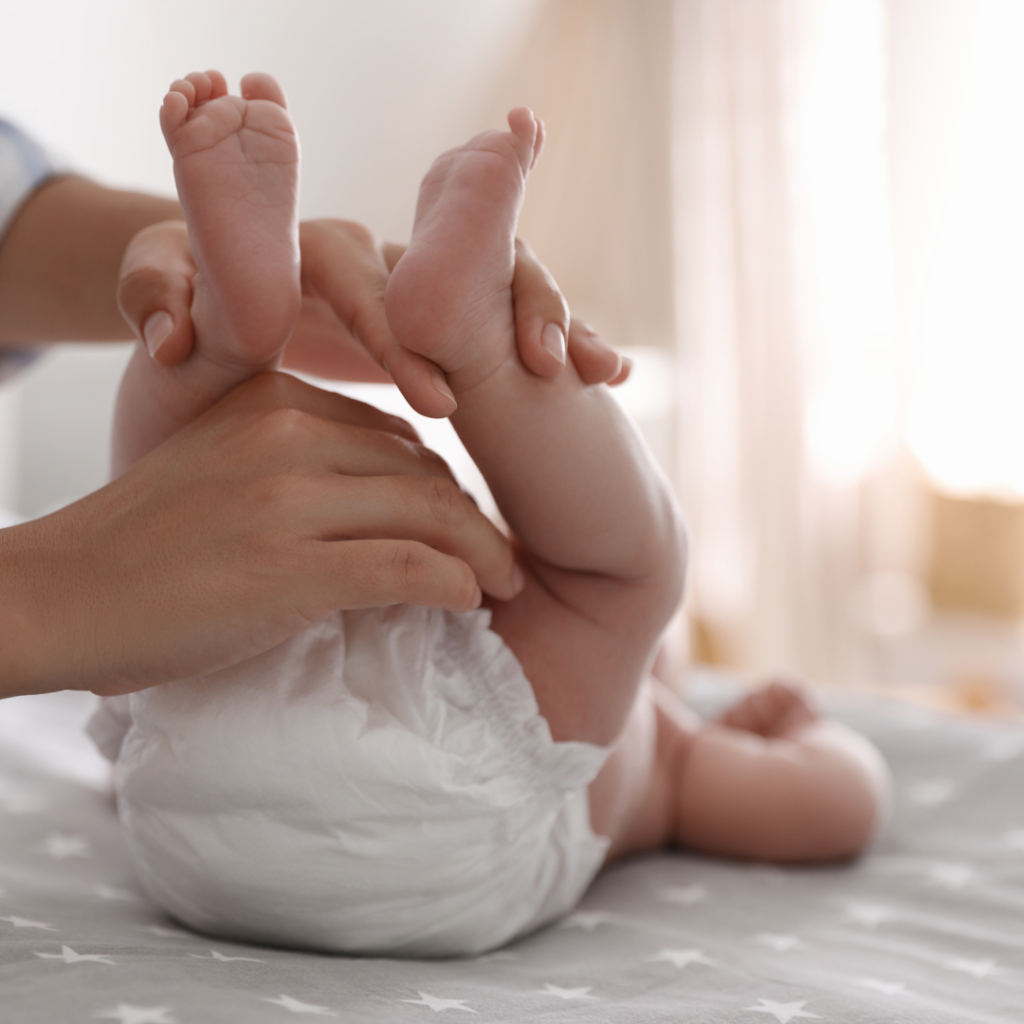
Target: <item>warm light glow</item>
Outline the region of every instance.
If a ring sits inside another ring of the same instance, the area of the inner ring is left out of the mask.
[[[984,0],[978,4],[973,50],[972,80],[961,146],[960,171],[926,289],[910,387],[911,397],[907,435],[910,447],[939,489],[958,494],[988,495],[1019,500],[1024,497],[1024,133],[1024,5],[1017,0]]]
[[[794,142],[797,171],[795,202],[798,267],[805,283],[806,308],[801,309],[806,350],[808,402],[805,417],[808,456],[818,476],[835,483],[853,483],[893,450],[898,434],[896,371],[892,358],[892,266],[885,151],[884,14],[881,3],[862,0],[825,0],[813,7],[813,37],[805,41]]]
[[[890,375],[852,374],[846,377],[838,376],[815,389],[806,413],[807,444],[810,461],[821,478],[836,485],[851,484],[862,478],[870,469],[894,451],[898,416],[898,391]]]

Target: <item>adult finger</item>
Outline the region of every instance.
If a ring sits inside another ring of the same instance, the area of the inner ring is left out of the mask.
[[[291,456],[295,471],[314,475],[328,472],[347,477],[432,477],[455,483],[455,478],[448,464],[440,455],[412,439],[381,428],[335,423],[293,410],[271,413],[266,419],[277,423],[259,423],[257,428],[268,434],[262,456],[284,464]],[[307,454],[300,459],[295,458],[294,451],[298,445],[306,446]]]
[[[534,373],[543,377],[554,377],[565,367],[567,359],[571,360],[584,383],[588,385],[605,384],[616,386],[628,378],[630,364],[608,345],[585,323],[569,316],[568,308],[555,280],[526,243],[516,239],[516,264],[513,285],[518,350],[523,363]]]
[[[410,442],[419,443],[420,437],[412,425],[402,418],[385,412],[369,404],[309,384],[287,373],[265,372],[255,376],[226,396],[220,404],[222,414],[236,411],[277,413],[285,417],[296,411],[306,413],[311,417],[397,435]]]
[[[290,462],[295,473],[317,475],[327,472],[347,477],[435,477],[454,484],[456,479],[446,461],[438,454],[420,443],[415,432],[400,418],[390,416],[362,403],[335,396],[345,403],[340,410],[331,410],[332,418],[315,415],[297,408],[269,410],[265,413],[252,414],[252,433],[263,435],[260,457],[286,466]],[[297,457],[296,449],[303,453]]]
[[[144,228],[130,242],[123,257],[117,295],[118,304],[122,314],[139,339],[145,343],[152,357],[163,366],[177,366],[191,354],[194,338],[191,316],[192,284],[196,271],[185,224],[179,221],[167,221]]]
[[[221,423],[223,431],[233,430],[239,446],[231,464],[243,467],[255,451],[266,464],[283,466],[283,476],[271,478],[270,489],[255,499],[264,509],[278,503],[277,519],[302,522],[316,538],[393,538],[418,540],[460,558],[471,567],[484,591],[502,599],[512,598],[523,586],[507,539],[459,488],[443,458],[417,443],[416,435],[403,421],[355,400],[320,389],[282,373],[264,373],[243,384],[183,432],[210,439],[205,420]],[[248,432],[240,435],[231,424],[236,418],[247,422]]]
[[[617,352],[603,341],[589,325],[572,317],[568,335],[568,349],[569,355],[581,378],[586,385],[607,384],[614,387],[622,383],[628,378],[632,365],[631,361]]]
[[[318,296],[306,292],[302,298],[300,316],[283,355],[282,364],[285,368],[331,380],[373,383],[393,383],[390,378],[356,338],[345,328],[328,303]]]
[[[382,246],[382,253],[389,272],[393,270],[398,261],[407,249],[407,246],[398,243],[388,242],[384,242]]]
[[[162,682],[206,674],[261,653],[337,610],[415,604],[465,613],[480,606],[482,593],[472,570],[465,562],[418,542],[401,539],[318,541],[290,554],[287,571],[270,574],[272,589],[257,590],[251,578],[220,569],[226,586],[212,588],[214,602],[193,601],[191,615],[173,607],[177,581],[173,579],[155,608],[146,608],[145,594],[127,594],[136,599],[119,618],[122,628],[127,627],[127,638],[116,630],[111,638],[97,637],[96,622],[86,624],[98,656],[83,665],[79,658],[61,658],[50,646],[50,658],[38,675],[47,681],[42,685],[15,685],[10,692],[42,692],[54,686],[89,689],[104,696],[133,692]],[[131,616],[151,612],[142,629],[132,628]],[[110,657],[102,648],[117,646],[119,657]],[[205,584],[201,568],[191,575]]]
[[[455,400],[442,372],[430,361],[401,347],[391,333],[384,309],[384,293],[390,271],[385,255],[385,246],[375,234],[360,224],[337,220],[304,221],[300,228],[304,288],[327,302],[345,329],[362,344],[380,366],[385,369],[412,407],[423,415],[438,418],[449,416],[456,406]],[[393,247],[387,251],[394,257]]]
[[[480,606],[482,594],[473,571],[465,561],[443,553],[428,545],[410,540],[373,539],[321,542],[314,561],[319,568],[314,578],[323,604],[328,607],[349,609],[407,603],[440,608],[456,612],[468,612]]]
[[[478,510],[474,501],[447,475],[401,475],[389,476],[339,476],[332,481],[298,481],[295,485],[295,515],[315,535],[327,540],[381,540],[398,538],[419,543],[457,558],[469,566],[483,591],[505,601],[519,593],[522,585],[507,538]]]
[[[569,310],[564,298],[552,276],[526,243],[516,239],[516,259],[512,287],[518,350],[523,363],[531,372],[543,377],[554,377],[565,367],[567,354],[566,340],[569,328]]]

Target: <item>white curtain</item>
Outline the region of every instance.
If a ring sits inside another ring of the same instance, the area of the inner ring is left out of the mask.
[[[559,279],[573,307],[616,344],[657,346],[673,357],[677,370],[674,444],[666,454],[693,530],[689,607],[701,638],[697,654],[745,666],[848,676],[852,656],[847,594],[859,577],[860,513],[850,472],[823,486],[810,467],[808,430],[815,399],[827,385],[850,405],[836,381],[867,391],[864,350],[877,343],[885,328],[859,314],[870,305],[877,321],[879,299],[858,295],[851,312],[834,309],[850,299],[841,279],[851,260],[849,248],[823,249],[820,241],[853,226],[860,259],[882,269],[876,280],[884,279],[887,251],[865,209],[883,197],[881,158],[880,0],[552,0],[542,8],[527,45],[494,103],[495,114],[513,102],[528,102],[547,119],[550,145],[532,181],[520,228]],[[855,90],[823,151],[803,144],[828,113],[806,101],[837,77]],[[847,223],[822,222],[836,188],[843,189]],[[836,69],[827,44],[849,57]],[[804,198],[816,186],[817,209]]]
[[[679,262],[679,351],[686,388],[680,395],[683,417],[680,483],[695,535],[691,601],[706,655],[759,670],[801,671],[819,678],[848,680],[865,674],[854,605],[866,565],[863,475],[883,458],[895,434],[898,393],[886,356],[891,340],[890,256],[884,147],[884,10],[877,0],[679,0],[676,6],[676,250]]]
[[[906,449],[907,415],[921,380],[919,332],[930,237],[945,181],[921,163],[943,155],[948,100],[959,95],[964,38],[976,0],[551,0],[542,7],[526,51],[501,91],[499,106],[523,97],[548,118],[552,145],[532,185],[522,227],[564,286],[571,303],[616,343],[660,346],[676,363],[676,420],[670,460],[693,536],[689,605],[700,656],[760,671],[797,671],[823,681],[863,681],[877,676],[877,636],[905,628],[919,615],[926,542],[919,470]]]

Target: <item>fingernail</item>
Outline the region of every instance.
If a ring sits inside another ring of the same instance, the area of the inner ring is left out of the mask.
[[[154,357],[156,353],[172,332],[174,325],[173,319],[167,311],[160,310],[150,315],[145,322],[143,329],[143,338],[150,355]]]
[[[560,364],[565,365],[566,361],[566,340],[562,330],[556,323],[548,323],[542,330],[541,339],[542,345]]]
[[[431,371],[431,378],[436,390],[448,400],[452,403],[453,407],[457,408],[457,403],[455,397],[442,373],[438,370]]]

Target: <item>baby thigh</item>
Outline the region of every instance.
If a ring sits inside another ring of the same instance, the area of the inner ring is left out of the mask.
[[[623,731],[600,772],[589,786],[590,817],[593,831],[612,840],[605,858],[606,864],[624,857],[662,848],[673,843],[675,814],[675,782],[680,761],[686,754],[700,725],[699,720],[659,681],[650,677],[640,687]]]
[[[888,772],[879,752],[864,738],[837,722],[821,718],[783,737],[767,737],[712,722],[700,730],[676,782],[675,839],[677,845],[708,853],[753,860],[788,863],[828,862],[854,857],[863,851],[884,819],[889,801]]]

